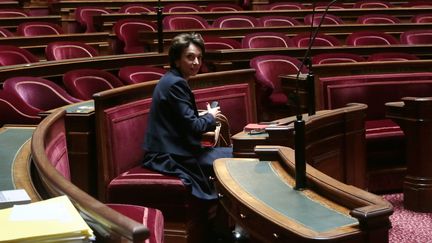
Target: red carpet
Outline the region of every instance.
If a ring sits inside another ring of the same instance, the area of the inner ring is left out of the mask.
[[[382,196],[392,204],[394,208],[394,212],[390,219],[392,223],[392,228],[389,232],[389,242],[394,243],[428,243],[432,242],[432,213],[418,213],[411,211],[403,209],[403,196],[402,192],[397,194],[392,194],[384,195]]]

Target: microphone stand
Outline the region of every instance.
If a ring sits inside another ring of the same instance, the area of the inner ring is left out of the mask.
[[[330,6],[338,0],[332,0],[327,6],[324,12],[321,17],[320,21],[310,38],[308,47],[303,58],[303,60],[298,70],[296,78],[296,95],[297,109],[296,120],[294,123],[295,157],[295,190],[302,190],[306,188],[306,178],[305,133],[305,122],[302,117],[302,112],[300,104],[299,91],[299,79],[300,73],[305,64],[308,68],[308,72],[306,80],[307,83],[306,86],[308,93],[307,103],[308,107],[308,115],[310,116],[315,114],[315,99],[314,76],[312,70],[312,64],[310,54],[314,42],[321,26]],[[312,17],[312,27],[314,22],[314,14]]]
[[[156,8],[157,14],[157,26],[158,46],[158,52],[161,53],[164,51],[163,36],[163,27],[162,23],[163,15],[162,16],[163,12],[162,13],[163,8],[161,4],[161,0],[158,0],[158,4]]]

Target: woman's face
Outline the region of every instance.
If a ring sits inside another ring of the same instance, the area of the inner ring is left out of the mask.
[[[191,43],[188,47],[184,49],[182,54],[179,60],[176,61],[176,65],[179,70],[184,78],[186,79],[197,74],[202,64],[202,53],[201,49],[197,46],[195,44]]]

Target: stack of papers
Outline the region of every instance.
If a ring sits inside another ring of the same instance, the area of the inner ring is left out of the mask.
[[[54,198],[24,205],[15,205],[14,207],[0,210],[0,242],[19,242],[25,243],[30,242],[89,242],[94,240],[93,232],[80,215],[67,196],[62,196]]]

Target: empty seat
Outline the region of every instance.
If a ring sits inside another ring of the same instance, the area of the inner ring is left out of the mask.
[[[157,26],[153,22],[141,19],[128,18],[119,20],[114,24],[113,28],[116,35],[119,40],[123,43],[124,47],[123,49],[124,53],[141,53],[146,51],[146,46],[140,41],[139,34],[140,31],[157,31]]]
[[[0,26],[0,38],[13,36],[14,34],[8,30],[4,28],[1,28]]]
[[[408,53],[394,52],[384,52],[380,53],[375,53],[369,56],[367,60],[368,61],[400,61],[413,60],[417,60],[419,59],[416,55]]]
[[[16,97],[18,97],[26,104],[36,110],[41,111],[47,111],[56,108],[74,103],[81,101],[81,100],[75,98],[68,94],[65,90],[55,83],[49,80],[37,77],[25,76],[16,77],[10,78],[4,81],[3,88],[5,91],[10,93]]]
[[[261,25],[260,24],[257,18],[251,16],[245,15],[228,15],[217,18],[213,21],[212,27],[217,28],[243,28],[254,27],[258,27]]]
[[[162,68],[143,65],[138,65],[134,66],[126,66],[119,69],[118,75],[121,81],[125,84],[133,84],[138,83],[155,80],[158,80],[165,74],[166,70]]]
[[[358,2],[354,3],[354,6],[352,7],[357,8],[391,8],[394,6],[389,2],[385,1],[373,0],[366,0],[364,1],[356,1]]]
[[[21,9],[1,9],[0,7],[0,18],[15,17],[27,17],[31,15],[26,11]]]
[[[182,12],[202,12],[205,10],[199,6],[199,5],[191,3],[170,3],[172,4],[168,4],[164,5],[163,10],[163,12],[167,13]]]
[[[406,31],[401,34],[400,38],[401,44],[415,45],[416,44],[432,44],[432,30],[409,30],[411,31]]]
[[[45,50],[45,53],[47,60],[60,60],[76,58],[86,58],[91,57],[98,56],[98,51],[94,48],[87,44],[81,42],[69,41],[61,41],[57,42],[52,42],[48,44]]]
[[[370,14],[366,15],[363,15],[358,17],[356,23],[361,24],[392,24],[401,23],[401,20],[391,15],[383,14]]]
[[[111,13],[112,11],[108,9],[106,9],[102,7],[95,7],[88,6],[84,7],[77,7],[75,11],[75,18],[77,22],[78,22],[85,31],[87,33],[92,32],[96,32],[96,30],[93,21],[93,16],[98,15]]]
[[[263,27],[280,26],[293,26],[302,25],[302,23],[295,19],[291,17],[287,16],[280,16],[270,15],[268,16],[264,16],[259,18],[260,25]]]
[[[143,4],[136,3],[132,3],[130,4],[126,4],[122,6],[119,10],[119,13],[146,13],[155,12],[155,9],[151,6],[150,6]]]
[[[246,34],[242,40],[242,48],[259,48],[280,47],[293,47],[294,45],[292,41],[285,35],[283,33],[271,32],[255,32],[257,33]]]
[[[411,22],[414,23],[432,23],[432,14],[419,14],[417,15],[416,15],[411,18]]]
[[[194,15],[190,15],[184,14],[186,15],[169,15],[164,17],[163,20],[163,28],[167,30],[186,29],[206,29],[210,27],[208,23],[205,19],[200,16]]]
[[[233,39],[219,37],[213,36],[203,36],[205,47],[206,50],[211,50],[230,49],[236,49],[241,48],[241,43]]]
[[[355,46],[372,45],[392,45],[399,44],[399,42],[396,38],[389,34],[381,32],[369,31],[360,31],[358,32],[354,32],[348,35],[346,39],[346,44],[349,45]]]
[[[12,45],[0,45],[0,66],[14,65],[19,64],[24,64],[38,62],[38,58],[28,51],[22,48],[17,47]]]
[[[312,46],[340,46],[341,44],[339,40],[336,37],[328,35],[321,33],[317,33],[316,37]],[[291,38],[291,39],[296,47],[308,47],[309,45],[311,34],[309,33],[301,33]]]
[[[66,72],[63,77],[63,82],[66,89],[73,96],[79,99],[86,100],[92,99],[93,94],[99,92],[110,89],[118,87],[123,86],[123,83],[115,76],[107,71],[95,69],[77,69]]]
[[[64,32],[62,28],[58,24],[47,22],[24,22],[26,23],[19,24],[17,28],[17,34],[23,36],[30,36],[49,35],[57,35],[64,34]]]
[[[321,53],[323,54],[314,55],[312,58],[312,64],[318,64],[318,65],[322,64],[343,63],[349,63],[362,62],[366,61],[366,59],[356,54],[348,53]]]
[[[234,4],[226,3],[210,3],[206,6],[205,10],[209,12],[229,11],[243,11],[243,8],[238,5]]]
[[[0,90],[0,127],[6,124],[37,124],[41,121],[41,117],[37,115],[39,110],[29,106],[25,103],[19,98],[17,98],[8,92],[4,91],[5,90]]]
[[[304,8],[304,7],[301,3],[297,2],[275,2],[270,4],[269,4],[264,8],[267,10],[300,10]]]
[[[317,13],[313,14],[307,14],[304,18],[304,23],[307,25],[311,25],[313,21],[313,26],[318,26],[322,18],[324,18],[322,24],[323,25],[338,25],[343,24],[343,23],[342,19],[334,15],[330,14],[324,14]]]

